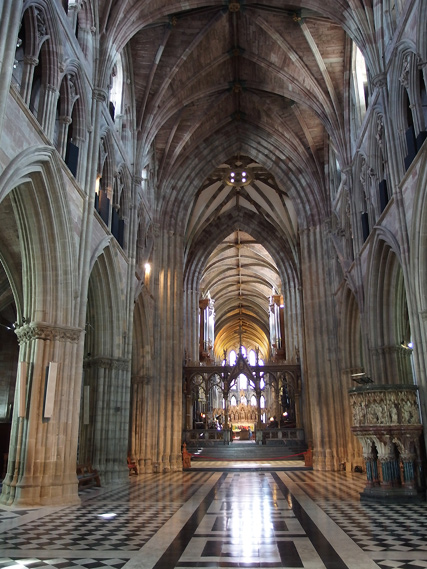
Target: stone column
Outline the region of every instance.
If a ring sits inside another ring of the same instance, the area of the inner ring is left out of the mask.
[[[256,379],[255,387],[255,391],[257,406],[257,411],[256,434],[256,440],[257,442],[261,441],[262,443],[262,432],[261,409],[261,395],[262,395],[260,387],[260,380],[258,376]]]
[[[30,107],[31,96],[33,83],[34,71],[39,63],[39,59],[36,57],[30,56],[26,55],[28,56],[24,56],[24,62],[20,90],[21,95],[25,103]]]
[[[381,486],[383,490],[391,489],[392,485],[392,462],[389,458],[385,457],[380,457],[379,459],[381,467],[382,477],[382,482]]]
[[[293,282],[287,282],[283,291],[284,303],[284,346],[286,357],[286,361],[291,362],[298,362],[303,343],[302,340],[302,317],[301,294],[301,289],[297,287],[297,284]]]
[[[158,229],[153,254],[153,294],[155,298],[153,344],[155,348],[153,367],[153,387],[152,394],[154,398],[151,403],[152,409],[150,413],[153,429],[153,448],[156,449],[153,458],[153,470],[157,472],[182,471],[181,441],[182,431],[182,383],[183,337],[182,323],[183,319],[183,237],[171,231]]]
[[[71,28],[75,30],[77,25],[77,21],[78,13],[81,9],[81,1],[76,1],[74,2],[69,2],[68,11],[68,16],[70,21],[71,27]]]
[[[275,415],[280,427],[280,420],[282,416],[282,407],[280,403],[280,401],[279,382],[277,381],[278,382],[274,384],[273,390],[274,388],[274,411],[273,415]]]
[[[375,378],[387,377],[388,381],[392,383],[412,383],[412,377],[411,364],[410,362],[411,350],[401,346],[393,345],[387,346],[375,346],[371,347],[372,372]]]
[[[58,120],[59,124],[57,142],[57,149],[62,158],[66,159],[65,158],[67,144],[67,140],[68,128],[72,121],[71,117],[67,116],[61,116]]]
[[[377,456],[373,452],[373,442],[371,438],[365,437],[360,437],[360,441],[362,445],[363,451],[363,457],[365,462],[366,470],[366,488],[369,489],[375,486],[379,485],[378,469],[377,460]]]
[[[400,475],[399,466],[394,455],[392,442],[389,436],[383,435],[381,438],[375,437],[375,443],[378,450],[378,459],[381,466],[381,471],[382,475],[381,480],[381,487],[382,491],[386,492],[392,488],[400,485]]]
[[[297,429],[302,428],[301,415],[300,406],[301,408],[301,398],[299,393],[295,393],[295,424]]]
[[[413,453],[408,453],[401,456],[403,464],[403,476],[402,485],[410,489],[412,489],[416,487],[415,473],[414,468],[414,464],[416,457]]]
[[[88,127],[89,133],[89,138],[87,148],[87,153],[84,159],[79,160],[79,166],[83,181],[82,186],[85,190],[86,194],[82,216],[83,221],[81,231],[79,257],[79,272],[82,276],[80,295],[81,300],[80,305],[79,320],[84,327],[86,321],[87,299],[88,286],[90,274],[90,264],[92,252],[91,243],[94,215],[95,188],[97,175],[97,170],[99,146],[99,136],[100,122],[102,106],[106,100],[106,93],[101,89],[95,88],[92,94],[93,98],[92,103],[91,117],[92,125]]]
[[[151,473],[153,461],[153,449],[152,445],[154,426],[152,422],[150,413],[153,403],[151,392],[152,379],[147,375],[142,376],[137,376],[132,378],[132,383],[133,401],[131,447],[133,458],[137,461],[140,473]]]
[[[374,486],[374,481],[372,457],[372,456],[367,455],[369,456],[364,456],[364,458],[366,465],[366,474],[367,478],[366,487],[370,488]]]
[[[199,335],[198,337],[199,327],[198,321],[199,313],[199,291],[195,290],[184,290],[184,345],[187,358],[192,362],[199,361]]]
[[[191,385],[191,381],[188,379],[186,379],[185,405],[185,429],[190,431],[193,427],[193,397]]]
[[[0,4],[0,134],[2,130],[5,108],[9,92],[10,85],[12,77],[14,60],[15,59],[16,45],[19,29],[22,5],[14,0],[3,0]]]
[[[100,472],[101,480],[107,483],[115,480],[126,479],[128,474],[126,460],[128,448],[129,390],[127,377],[129,372],[129,361],[120,358],[96,357],[85,362],[85,386],[90,387],[90,424],[82,427],[81,446],[79,456],[79,463],[92,463]],[[89,431],[91,436],[87,437],[85,431]]]
[[[51,325],[44,322],[32,322],[16,329],[20,347],[19,362],[26,362],[27,371],[20,365],[21,373],[17,382],[7,474],[3,484],[1,502],[8,505],[29,506],[79,503],[76,466],[78,419],[80,403],[81,370],[76,367],[78,346],[82,331],[78,328]],[[53,371],[55,366],[49,362],[57,363],[57,374]]]
[[[54,130],[56,114],[56,110],[59,93],[55,85],[47,84],[42,94],[39,107],[37,111],[37,117],[38,121],[42,126],[48,139],[52,140],[54,136]]]
[[[337,470],[339,465],[345,458],[342,454],[345,445],[343,439],[345,413],[346,409],[340,389],[339,366],[339,348],[337,344],[337,328],[335,311],[329,279],[329,266],[335,254],[330,250],[330,230],[327,222],[301,231],[301,274],[304,298],[304,321],[305,339],[303,364],[306,396],[304,410],[306,416],[311,416],[313,447],[313,467],[317,470]]]

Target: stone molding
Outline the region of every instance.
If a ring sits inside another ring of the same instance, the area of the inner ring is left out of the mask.
[[[75,343],[79,342],[83,330],[80,328],[76,328],[64,326],[52,325],[41,322],[33,322],[28,324],[24,324],[18,328],[15,329],[19,344],[22,344],[33,340],[56,341],[62,341]]]
[[[380,356],[388,354],[398,354],[410,357],[412,350],[403,346],[391,345],[389,346],[382,346],[374,347],[370,348],[371,353],[376,356]]]
[[[100,357],[86,358],[84,361],[83,366],[85,369],[94,368],[101,368],[113,370],[118,370],[125,371],[129,370],[130,363],[129,359],[119,358],[113,358],[102,356],[98,356]]]

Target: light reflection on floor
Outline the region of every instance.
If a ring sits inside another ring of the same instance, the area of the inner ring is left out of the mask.
[[[364,476],[356,473],[318,472],[295,468],[295,463],[292,470],[261,470],[237,467],[222,472],[199,469],[181,473],[138,475],[121,485],[88,490],[82,493],[82,506],[61,508],[15,509],[0,507],[0,569],[46,568],[53,569],[164,569],[199,567],[220,568],[244,567],[248,568],[373,569],[419,569],[427,567],[427,505],[366,506],[360,503],[359,494],[364,488]]]

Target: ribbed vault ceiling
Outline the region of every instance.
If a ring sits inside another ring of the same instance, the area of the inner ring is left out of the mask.
[[[236,230],[213,251],[209,259],[201,283],[201,289],[205,296],[209,296],[215,300],[216,326],[215,330],[216,336],[215,347],[216,359],[220,359],[225,350],[228,354],[231,349],[238,350],[240,342],[248,348],[260,347],[264,358],[269,352],[269,323],[268,298],[280,290],[280,278],[274,262],[268,252],[247,233]]]
[[[122,52],[125,84],[134,101],[133,109],[122,109],[124,123],[136,134],[136,168],[144,169],[155,155],[156,165],[154,189],[147,197],[147,208],[157,220],[185,234],[185,277],[187,285],[205,295],[210,294],[216,301],[218,352],[236,346],[236,335],[242,333],[244,343],[268,349],[268,297],[274,289],[280,291],[299,276],[298,231],[330,215],[330,201],[324,181],[330,144],[342,167],[349,164],[351,152],[347,142],[350,119],[346,101],[353,39],[363,51],[372,77],[381,72],[381,48],[374,34],[372,0],[119,0],[101,0],[87,3],[93,11],[86,28],[95,20],[100,43],[97,84],[107,86],[117,54]],[[16,313],[5,272],[0,270],[0,324],[10,325]],[[252,175],[249,184],[226,184],[225,177],[231,169],[248,169]],[[14,262],[19,273],[19,259]]]
[[[255,224],[262,219],[271,232],[270,236],[262,235],[267,242],[277,241],[288,244],[288,263],[297,262],[297,218],[291,202],[284,191],[278,187],[272,175],[261,166],[246,156],[237,156],[218,167],[198,190],[189,214],[187,226],[186,242],[189,249],[201,250],[215,247],[205,264],[200,283],[200,292],[205,297],[210,296],[215,302],[216,324],[215,354],[220,359],[224,351],[238,350],[240,341],[248,348],[260,347],[263,358],[267,357],[269,350],[269,296],[281,293],[281,276],[273,258],[263,245],[240,226],[238,213],[242,212]],[[229,226],[231,232],[217,245],[215,240],[216,220],[221,220],[228,213],[232,222]],[[210,237],[208,229],[213,227],[214,231]]]
[[[346,144],[349,117],[344,108],[352,39],[362,48],[374,72],[377,62],[369,50],[376,40],[370,37],[372,14],[370,3],[359,0],[234,1],[230,0],[124,0],[114,3],[100,1],[101,32],[111,40],[111,53],[103,59],[112,62],[116,53],[125,48],[131,64],[125,74],[135,99],[135,121],[137,136],[137,158],[142,169],[156,156],[156,195],[150,196],[151,206],[162,223],[186,235],[185,279],[193,291],[195,286],[215,299],[218,325],[217,335],[223,347],[230,346],[244,317],[243,328],[252,344],[261,344],[268,333],[268,314],[265,304],[273,286],[279,289],[298,276],[298,231],[330,215],[330,202],[325,184],[329,146],[333,147],[342,166],[349,162],[350,150]],[[251,183],[246,185],[226,185],[224,175],[240,161],[254,172]]]

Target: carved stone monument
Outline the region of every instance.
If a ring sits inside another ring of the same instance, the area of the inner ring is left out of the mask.
[[[352,430],[362,444],[364,461],[365,459],[367,480],[365,489],[361,494],[361,500],[388,502],[398,502],[417,501],[425,498],[425,489],[422,484],[424,478],[422,474],[423,466],[420,441],[422,432],[417,397],[417,385],[365,385],[349,389],[350,403],[353,415],[353,423]]]

